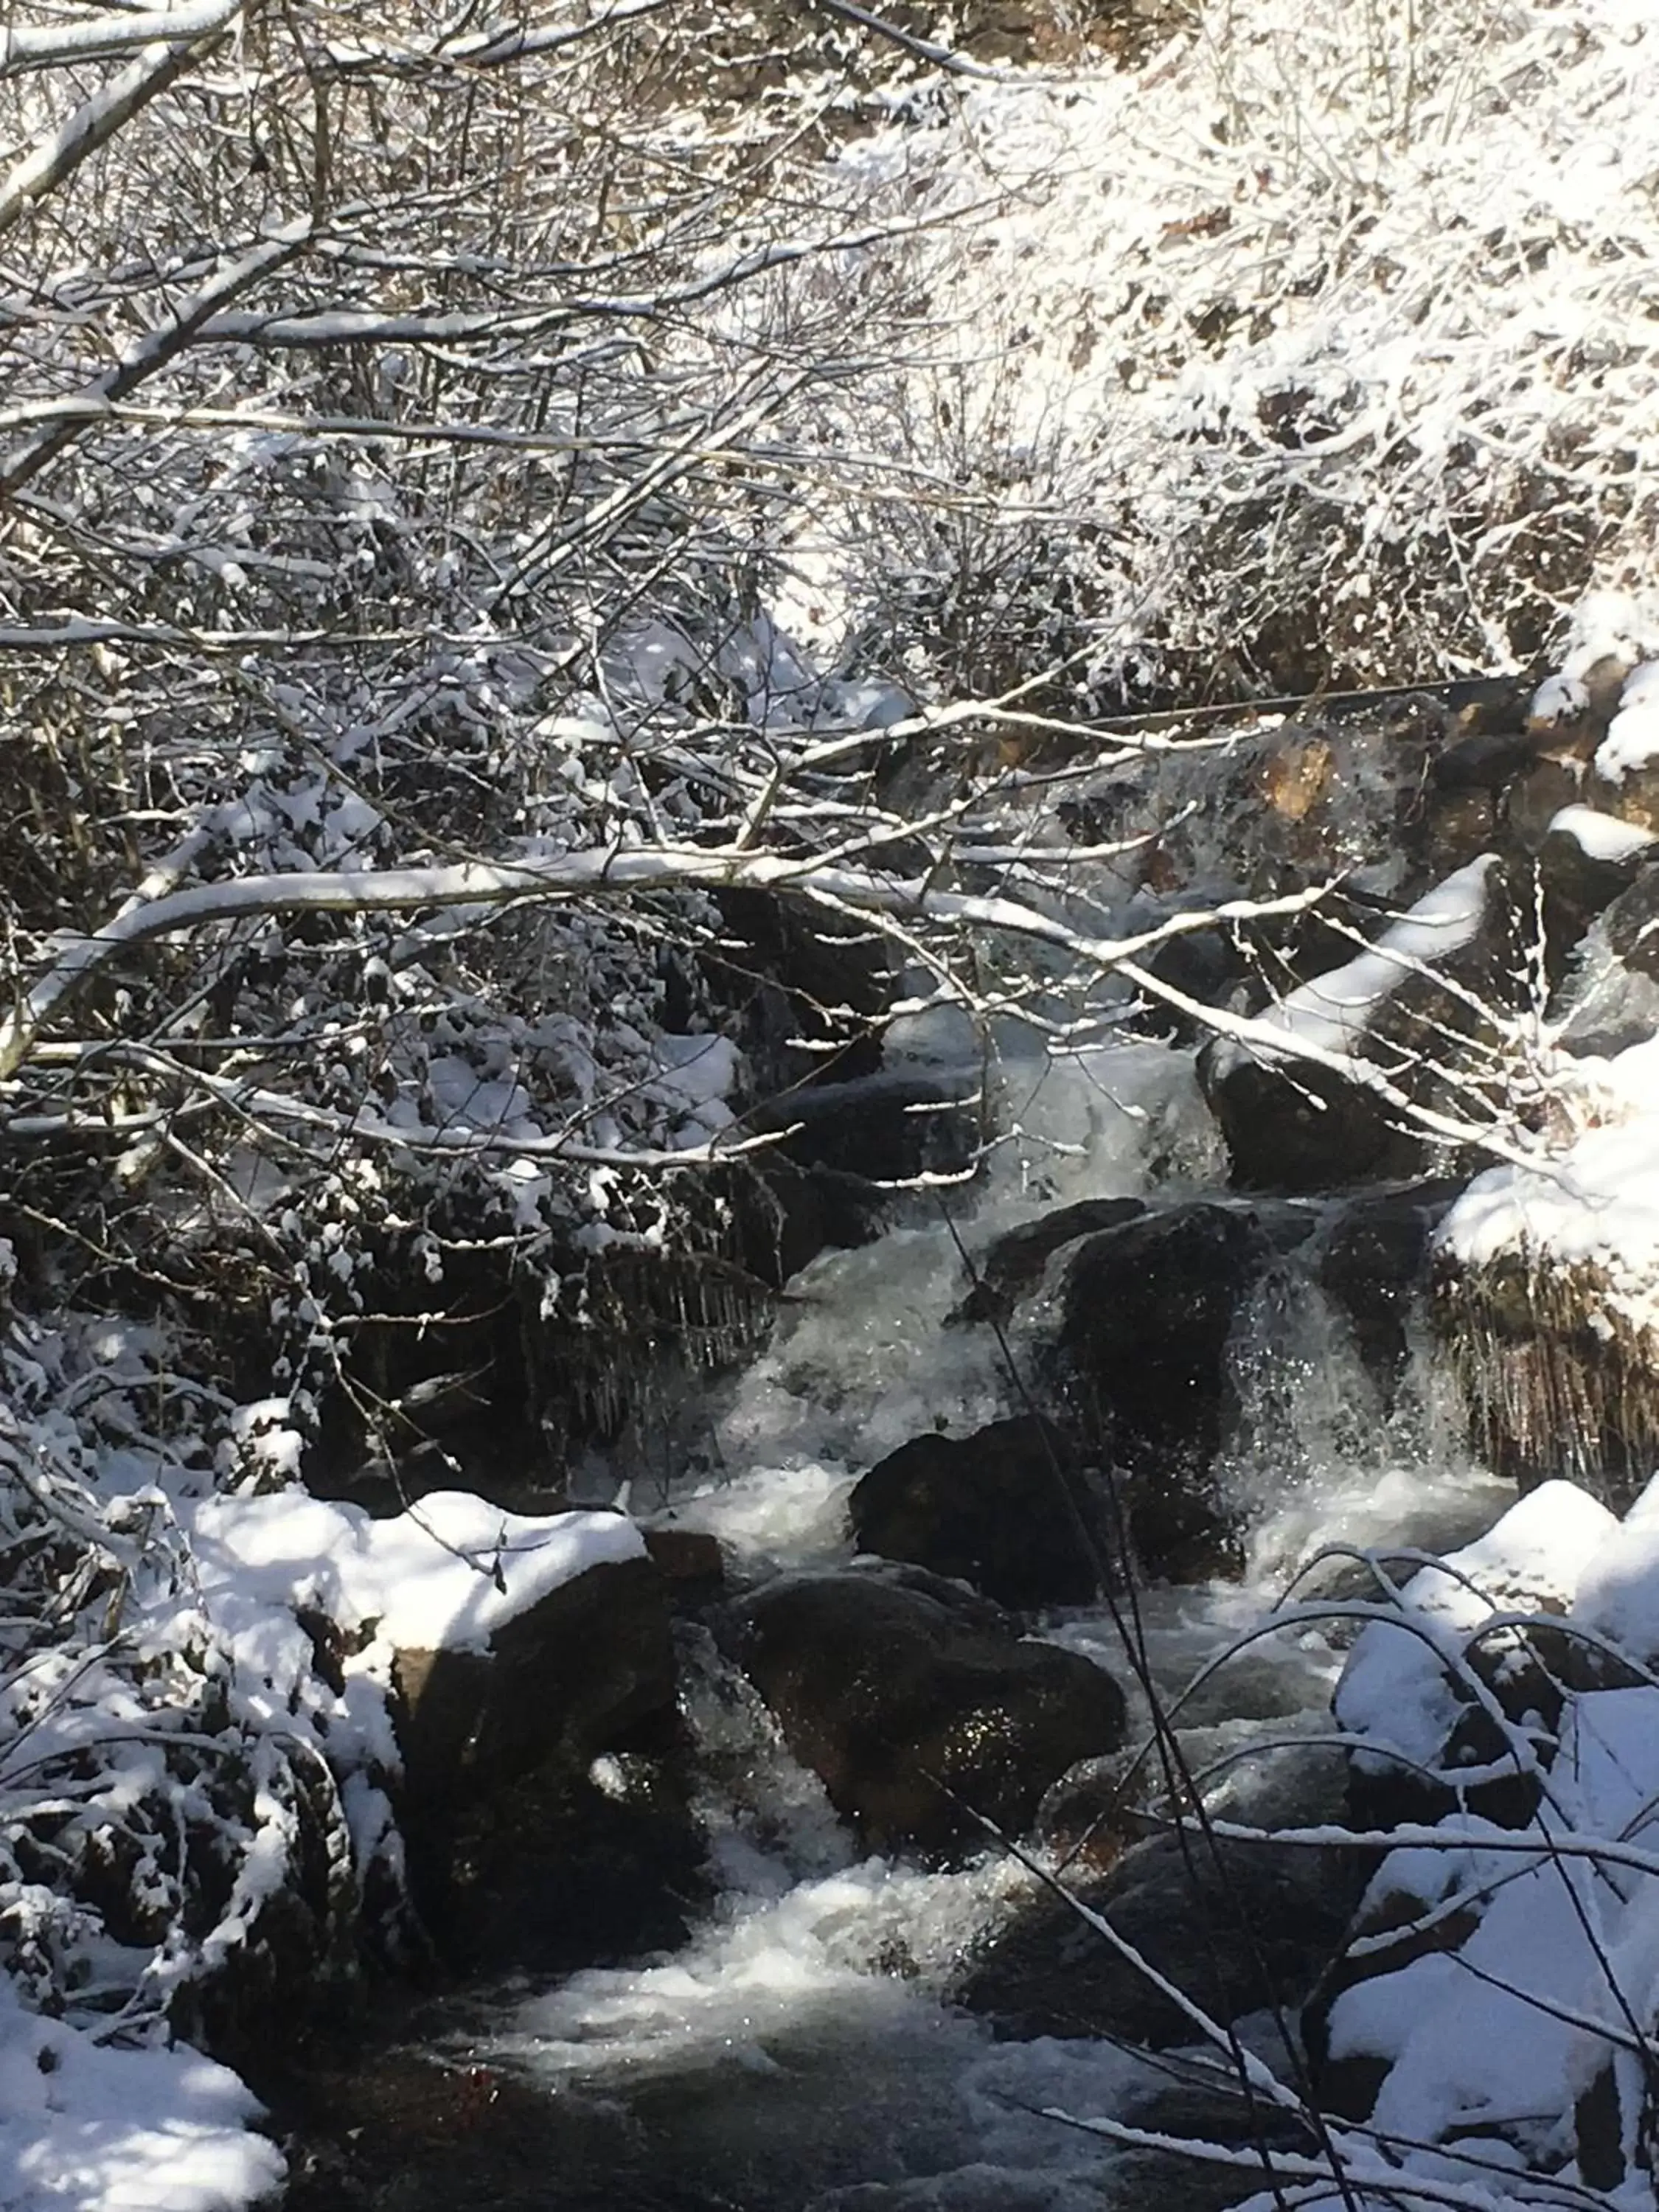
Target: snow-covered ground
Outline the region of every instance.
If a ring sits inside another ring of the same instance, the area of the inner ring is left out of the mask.
[[[283,2160],[274,2144],[253,2130],[261,2108],[234,2073],[182,2045],[168,2049],[111,2048],[88,2031],[25,2010],[10,1983],[0,1977],[0,2201],[12,2212],[222,2212],[274,2198],[284,2177]]]

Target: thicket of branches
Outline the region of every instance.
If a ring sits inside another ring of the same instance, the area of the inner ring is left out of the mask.
[[[721,20],[655,0],[562,21],[429,9],[203,5],[161,15],[34,11],[3,49],[6,441],[0,459],[0,699],[17,767],[0,872],[15,1004],[0,1048],[25,1272],[38,1235],[88,1279],[142,1264],[188,1291],[236,1249],[245,1284],[285,1329],[283,1380],[335,1370],[354,1277],[418,1244],[416,1279],[436,1273],[442,1241],[659,1236],[629,1169],[706,1151],[722,1115],[664,1070],[654,1033],[717,1029],[700,947],[722,930],[721,886],[754,885],[878,922],[921,992],[1002,1002],[1114,963],[1112,856],[1071,848],[1018,763],[1050,714],[1261,683],[1435,673],[1531,649],[1559,599],[1642,532],[1638,409],[1649,356],[1620,309],[1644,216],[1617,186],[1566,207],[1571,131],[1612,96],[1620,52],[1591,9],[1286,27],[1243,10],[1208,18],[1145,76],[1008,79],[831,15],[782,8]],[[969,928],[992,923],[1038,947],[988,994]],[[1504,102],[1553,58],[1560,100]],[[1530,187],[1509,183],[1517,131],[1536,143]],[[1598,347],[1594,404],[1568,380]]]

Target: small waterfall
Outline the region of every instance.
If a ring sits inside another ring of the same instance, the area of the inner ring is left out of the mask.
[[[1170,2111],[1168,2073],[1085,2033],[997,2037],[950,2001],[964,1962],[1031,1894],[1031,1876],[995,1855],[949,1872],[864,1856],[708,1628],[681,1630],[682,1717],[695,1747],[692,1804],[708,1844],[709,1892],[688,1942],[672,1954],[486,1994],[428,2047],[501,2074],[540,2116],[551,2158],[570,2157],[648,2212],[1191,2212],[1190,2180],[1041,2117],[1047,2107],[1127,2117]],[[970,1279],[963,1261],[1006,1230],[1083,1197],[1183,1194],[1212,1142],[1185,1055],[1143,1046],[1002,1075],[1006,1126],[1020,1133],[993,1158],[977,1206],[919,1194],[877,1243],[823,1255],[791,1283],[769,1340],[741,1373],[678,1404],[675,1449],[651,1466],[594,1465],[595,1495],[625,1495],[637,1509],[719,1534],[738,1580],[847,1559],[846,1496],[858,1474],[897,1445],[934,1429],[965,1435],[1019,1403],[1006,1352],[1039,1376],[1038,1342],[1051,1317],[1039,1287],[1019,1306],[1011,1337],[957,1316]],[[1453,1544],[1490,1519],[1505,1493],[1470,1461],[1419,1323],[1407,1329],[1403,1370],[1380,1374],[1320,1273],[1328,1222],[1311,1203],[1309,1233],[1286,1235],[1237,1317],[1228,1356],[1233,1420],[1214,1477],[1248,1536],[1242,1577],[1137,1592],[1138,1628],[1152,1679],[1167,1701],[1208,1662],[1268,1622],[1287,1583],[1323,1545]],[[1194,1771],[1243,1775],[1270,1746],[1298,1784],[1311,1774],[1296,1739],[1326,1730],[1342,1638],[1305,1623],[1231,1656],[1178,1714],[1183,1753]],[[1036,1628],[1128,1680],[1118,1620],[1100,1605],[1047,1616]],[[1136,1691],[1133,1726],[1144,1732],[1151,1717]],[[398,2205],[441,2212],[417,2192]]]
[[[1405,1366],[1397,1376],[1382,1376],[1362,1356],[1351,1321],[1318,1278],[1319,1229],[1307,1245],[1269,1265],[1241,1315],[1228,1353],[1238,1411],[1234,1431],[1215,1473],[1218,1485],[1249,1533],[1248,1584],[1264,1589],[1291,1576],[1320,1547],[1407,1541],[1431,1547],[1460,1543],[1487,1522],[1511,1494],[1470,1457],[1456,1386],[1435,1348],[1420,1302],[1407,1321]]]

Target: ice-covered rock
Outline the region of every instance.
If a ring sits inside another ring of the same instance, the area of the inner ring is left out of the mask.
[[[854,1488],[848,1506],[856,1549],[968,1582],[999,1603],[1021,1608],[1085,1604],[1098,1595],[1097,1562],[1108,1547],[1106,1531],[1068,1436],[1052,1424],[1030,1414],[1015,1416],[958,1439],[931,1432],[912,1438],[870,1469]]]
[[[1494,1467],[1526,1486],[1561,1474],[1627,1502],[1659,1459],[1659,1040],[1644,1040],[1606,1060],[1587,1058],[1559,1072],[1553,1103],[1560,1140],[1540,1146],[1535,1164],[1500,1165],[1478,1176],[1446,1218],[1437,1239],[1434,1305],[1437,1327],[1460,1374],[1477,1440]]]
[[[1237,1397],[1226,1353],[1245,1304],[1271,1262],[1307,1241],[1316,1226],[1312,1210],[1290,1202],[1198,1201],[1152,1211],[1086,1238],[1070,1261],[1060,1291],[1060,1373],[1080,1428],[1103,1463],[1116,1468],[1138,1562],[1152,1576],[1185,1579],[1224,1570],[1235,1561],[1236,1531],[1211,1482],[1211,1468],[1233,1423]]]

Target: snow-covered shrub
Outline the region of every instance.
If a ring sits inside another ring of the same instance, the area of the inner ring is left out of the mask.
[[[100,2039],[142,2040],[160,2026],[233,2032],[275,1989],[293,1992],[355,1961],[362,1886],[387,1826],[365,1738],[339,1733],[349,1707],[313,1669],[310,1640],[294,1613],[267,1609],[241,1650],[204,1602],[180,1500],[212,1487],[211,1439],[227,1427],[224,1403],[171,1365],[164,1337],[126,1325],[66,1318],[57,1328],[13,1321],[0,1347],[0,1513],[9,1565],[0,1704],[0,1960],[36,2007],[94,2027]]]
[[[1656,33],[1645,12],[1598,0],[1551,6],[1286,9],[1272,0],[1209,6],[1142,71],[976,85],[925,130],[914,118],[842,155],[848,200],[917,208],[935,220],[883,263],[913,305],[915,343],[875,411],[860,387],[853,451],[878,440],[839,532],[818,500],[800,539],[805,604],[843,607],[854,635],[902,635],[907,609],[933,609],[911,664],[918,682],[1035,674],[1066,650],[1100,696],[1152,689],[1212,696],[1431,675],[1534,659],[1583,585],[1650,571],[1656,356],[1650,322]],[[1042,623],[1012,580],[1030,575],[1045,547],[1052,589]]]

